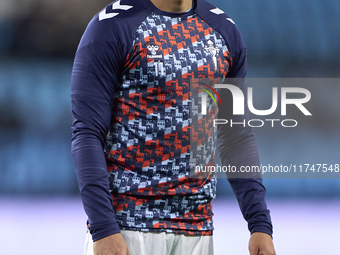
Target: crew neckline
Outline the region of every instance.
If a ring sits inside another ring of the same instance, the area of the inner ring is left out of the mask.
[[[189,16],[195,14],[197,2],[197,0],[192,0],[192,8],[187,11],[179,13],[173,12],[171,12],[163,11],[157,8],[151,1],[152,0],[145,0],[152,8],[154,12],[162,15],[174,17],[178,17]]]

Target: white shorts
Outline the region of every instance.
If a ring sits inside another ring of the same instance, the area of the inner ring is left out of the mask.
[[[121,230],[121,233],[128,247],[130,255],[213,255],[213,236],[195,236],[179,234],[168,233],[162,232],[147,232],[135,231]],[[93,243],[91,234],[88,232],[86,238],[85,248],[84,255],[93,255]]]

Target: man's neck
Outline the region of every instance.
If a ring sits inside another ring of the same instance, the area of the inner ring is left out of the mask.
[[[163,11],[176,13],[180,13],[188,11],[192,6],[192,0],[151,0],[152,3],[159,9]]]

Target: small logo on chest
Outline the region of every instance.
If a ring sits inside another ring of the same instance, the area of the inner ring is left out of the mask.
[[[208,40],[207,45],[205,47],[205,51],[212,56],[214,64],[215,72],[217,69],[217,57],[219,53],[220,49],[216,46],[214,44],[211,40]]]
[[[157,45],[153,45],[151,44],[147,46],[148,54],[147,53],[147,58],[162,58],[163,56],[161,52],[159,52],[160,47]]]

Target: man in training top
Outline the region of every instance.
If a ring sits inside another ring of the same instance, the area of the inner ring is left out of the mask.
[[[72,102],[73,124],[72,151],[82,200],[88,219],[88,239],[84,254],[104,255],[133,254],[196,254],[213,255],[212,235],[213,229],[211,202],[216,192],[216,178],[192,178],[190,171],[190,154],[194,147],[189,138],[191,125],[190,112],[191,101],[189,84],[191,80],[204,78],[218,81],[227,78],[244,78],[246,74],[246,48],[236,24],[222,11],[203,0],[120,0],[112,3],[94,16],[83,35],[76,54],[72,75]],[[275,254],[272,242],[272,226],[269,212],[265,202],[265,189],[260,178],[228,178],[251,233],[249,246],[250,254]],[[230,164],[237,167],[259,165],[258,153],[252,128],[240,125],[230,128],[221,126],[217,127],[217,139],[223,166]],[[219,119],[232,119],[232,110],[228,103],[219,108],[212,106],[210,113],[217,114]],[[213,155],[204,155],[207,165],[213,164]],[[244,93],[247,86],[241,82],[240,87]],[[248,108],[243,118],[249,118]]]

